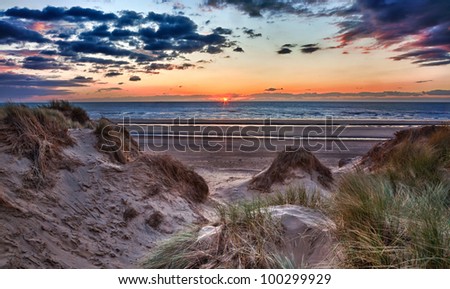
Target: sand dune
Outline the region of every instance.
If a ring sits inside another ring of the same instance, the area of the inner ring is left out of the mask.
[[[181,186],[161,182],[161,172],[150,164],[152,158],[127,164],[114,163],[108,155],[99,152],[96,148],[97,139],[91,129],[71,130],[70,135],[77,145],[64,149],[63,154],[66,159],[77,159],[77,166],[68,170],[58,170],[54,187],[35,190],[24,186],[22,177],[30,168],[30,161],[4,152],[0,153],[0,161],[3,165],[0,171],[0,230],[2,234],[0,250],[0,267],[5,268],[135,268],[139,262],[157,242],[176,232],[193,224],[199,224],[206,221],[202,213],[207,205],[192,201],[185,193],[189,188],[189,182]]]

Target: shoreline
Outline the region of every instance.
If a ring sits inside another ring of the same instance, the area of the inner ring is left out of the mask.
[[[441,125],[450,122],[450,119],[444,120],[422,119],[406,119],[402,120],[398,119],[332,119],[329,120],[325,119],[192,119],[163,119],[159,118],[139,119],[132,119],[130,118],[126,125],[153,125],[166,124],[189,125],[296,125],[300,126],[311,125],[322,125],[326,124],[341,125],[350,125],[355,126],[360,125],[364,126],[368,125],[389,126],[401,126],[424,125]],[[127,118],[125,116],[124,119],[111,119],[111,121],[122,125]]]
[[[188,142],[195,142],[199,139],[211,141],[226,141],[259,139],[263,141],[300,141],[304,140],[313,141],[331,141],[335,140],[350,141],[383,141],[392,138],[396,132],[403,129],[425,125],[445,125],[445,121],[415,120],[335,120],[331,121],[327,120],[293,120],[281,119],[268,122],[263,120],[239,119],[207,119],[191,120],[187,119],[181,120],[155,119],[147,120],[143,119],[123,122],[116,119],[112,121],[128,129],[133,137],[139,138],[158,139],[169,141],[176,139],[188,139]]]

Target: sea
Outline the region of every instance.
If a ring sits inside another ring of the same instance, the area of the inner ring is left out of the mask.
[[[450,120],[450,102],[229,102],[225,103],[217,102],[79,102],[74,104],[84,108],[94,120],[103,117],[111,119],[121,119],[125,117],[132,119],[173,119],[177,118],[186,119],[276,119],[323,119],[329,117],[337,119],[352,119],[385,120],[389,119],[396,120],[441,120],[446,121]],[[32,106],[43,104],[28,104]]]

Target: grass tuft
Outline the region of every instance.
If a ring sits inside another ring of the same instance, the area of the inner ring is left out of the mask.
[[[167,155],[142,155],[139,161],[153,168],[153,171],[158,173],[158,178],[162,184],[163,184],[167,187],[176,188],[180,190],[186,198],[195,202],[204,202],[207,198],[209,194],[209,189],[205,180],[193,170],[188,168],[181,162]]]
[[[62,148],[73,145],[75,141],[68,135],[68,125],[64,117],[61,113],[44,108],[29,108],[22,105],[8,104],[2,108],[2,117],[0,120],[0,141],[6,148],[6,150],[14,154],[30,159],[32,163],[32,167],[26,179],[28,184],[32,187],[39,188],[53,185],[53,177],[51,173],[57,166],[58,160],[62,160]]]
[[[448,126],[425,126],[397,132],[393,139],[376,145],[363,159],[363,163],[369,166],[371,173],[356,172],[344,176],[338,185],[338,189],[334,202],[333,210],[339,226],[340,238],[346,252],[347,260],[345,266],[360,268],[450,268],[450,184],[448,176],[449,158],[450,130]]]
[[[231,268],[281,268],[280,259],[277,253],[282,242],[282,228],[280,223],[274,220],[266,210],[262,202],[256,201],[249,203],[244,203],[218,207],[217,211],[219,218],[217,225],[217,233],[207,236],[208,240],[198,239],[198,230],[181,234],[165,242],[153,250],[150,257],[144,263],[145,268]]]
[[[420,268],[449,268],[450,264],[449,189],[449,185],[442,182],[428,185],[425,189],[403,185],[394,186],[391,180],[383,175],[368,175],[360,173],[353,173],[345,176],[340,182],[338,191],[335,197],[333,207],[340,239],[346,254],[345,267],[360,268],[403,268],[407,267]]]
[[[90,122],[90,119],[86,111],[80,107],[72,105],[72,104],[67,101],[61,100],[52,100],[48,105],[43,107],[50,109],[60,111],[65,117],[73,122],[79,123],[82,126],[84,126]]]
[[[315,194],[307,194],[304,188],[293,188],[284,194],[278,193],[269,197],[257,199],[252,201],[218,206],[216,210],[218,221],[213,224],[216,229],[215,233],[199,238],[199,229],[175,236],[152,250],[150,256],[144,263],[144,268],[274,268],[294,268],[295,266],[291,258],[287,257],[284,249],[288,240],[284,239],[284,232],[279,219],[274,219],[268,210],[270,206],[285,205],[291,205],[312,206],[312,208],[323,208],[320,198]]]
[[[437,175],[437,168],[443,164],[448,169],[450,157],[450,128],[447,124],[442,126],[426,126],[404,130],[397,132],[393,139],[375,145],[363,158],[363,164],[367,164],[372,171],[377,171],[385,169],[387,167],[397,171],[405,170],[405,172],[411,178],[416,178],[417,175],[426,174],[426,179],[431,175]]]
[[[327,202],[321,197],[319,192],[314,192],[308,193],[304,187],[288,187],[285,193],[280,192],[262,199],[266,206],[291,205],[296,205],[314,209],[323,210],[328,206]]]

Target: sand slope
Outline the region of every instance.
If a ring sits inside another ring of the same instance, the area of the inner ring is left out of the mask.
[[[208,201],[204,204],[195,203],[182,194],[184,188],[168,187],[159,180],[158,172],[152,171],[152,166],[144,165],[138,161],[124,165],[113,163],[109,156],[98,152],[95,147],[96,138],[91,130],[74,130],[69,133],[77,141],[75,146],[65,149],[63,153],[66,160],[75,160],[75,164],[56,172],[56,186],[39,190],[29,189],[23,184],[23,176],[29,169],[31,161],[0,151],[0,161],[2,165],[0,169],[0,268],[130,268],[137,267],[140,261],[158,241],[190,225],[204,222],[203,212],[209,207]]]

